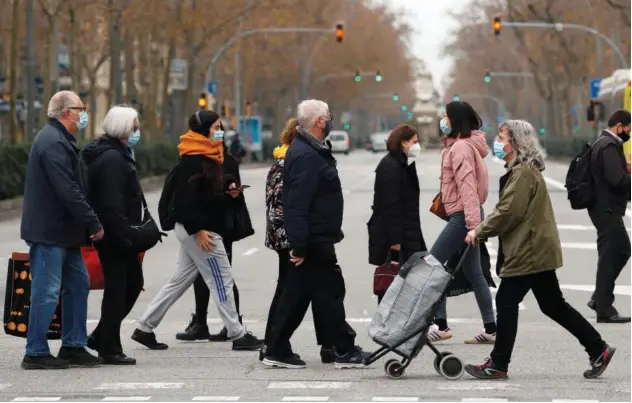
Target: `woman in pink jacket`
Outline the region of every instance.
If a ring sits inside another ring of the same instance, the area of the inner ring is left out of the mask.
[[[482,125],[480,117],[468,103],[461,101],[454,101],[446,105],[446,115],[441,122],[441,127],[445,148],[442,153],[441,164],[441,196],[448,217],[447,224],[429,252],[441,262],[445,263],[464,246],[463,238],[469,230],[474,229],[482,221],[483,213],[482,206],[486,201],[488,193],[488,173],[484,159],[489,152],[484,133],[479,130]],[[484,325],[485,330],[464,342],[468,344],[493,344],[495,340],[496,325],[491,293],[481,267],[479,246],[475,246],[468,254],[462,268],[464,275],[472,286]],[[429,331],[428,338],[432,341],[447,340],[453,336],[447,324],[446,303],[444,298],[435,319],[435,325]]]

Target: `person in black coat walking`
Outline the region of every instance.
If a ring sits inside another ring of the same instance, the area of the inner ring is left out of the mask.
[[[408,125],[399,125],[389,136],[387,140],[388,154],[382,158],[376,169],[372,215],[368,223],[369,247],[369,263],[376,266],[380,266],[388,261],[397,261],[402,264],[410,258],[414,253],[427,250],[421,227],[419,209],[420,189],[415,160],[421,151],[416,130]],[[383,297],[378,294],[378,302]]]
[[[132,309],[140,294],[144,283],[141,260],[134,241],[132,226],[140,225],[143,220],[143,194],[137,169],[132,150],[140,138],[138,114],[133,108],[125,106],[114,106],[107,114],[103,123],[104,135],[94,140],[85,147],[82,154],[88,168],[88,199],[103,224],[106,234],[102,241],[95,243],[103,271],[104,287],[100,322],[87,340],[88,347],[97,351],[107,365],[134,365],[137,361],[123,353],[120,335],[120,330],[122,322]]]

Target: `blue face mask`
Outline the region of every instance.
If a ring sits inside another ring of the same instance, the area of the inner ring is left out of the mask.
[[[83,130],[87,128],[89,120],[89,117],[86,111],[81,111],[79,114],[79,122],[76,123],[77,127],[79,130]]]
[[[505,144],[497,140],[495,140],[493,146],[493,151],[495,156],[500,159],[504,159],[505,158],[507,154],[504,150],[504,148]]]
[[[443,117],[440,122],[440,129],[443,135],[446,135],[450,133],[452,129],[447,118],[445,117]]]
[[[213,140],[218,141],[223,140],[224,138],[224,131],[220,130],[216,130],[213,134]]]
[[[140,139],[140,130],[137,130],[131,134],[128,138],[126,142],[129,145],[127,146],[133,147],[138,144],[138,143]]]

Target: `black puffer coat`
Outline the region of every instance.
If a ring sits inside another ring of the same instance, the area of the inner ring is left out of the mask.
[[[382,265],[386,260],[391,245],[400,244],[401,250],[399,257],[399,262],[404,262],[414,253],[427,250],[421,228],[419,208],[420,192],[419,182],[416,170],[416,163],[408,164],[407,156],[401,151],[388,153],[377,166],[374,189],[373,212],[371,218],[367,224],[369,237],[369,263],[376,266]]]

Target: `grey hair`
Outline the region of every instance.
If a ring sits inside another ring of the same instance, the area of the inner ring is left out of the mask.
[[[126,105],[118,105],[120,106],[115,106],[110,109],[104,119],[102,126],[105,133],[110,136],[116,138],[121,138],[129,136],[133,132],[134,123],[138,118],[138,112],[133,108]]]
[[[80,100],[79,96],[74,92],[65,90],[56,93],[52,96],[48,104],[47,115],[50,118],[58,118],[65,112],[70,108],[77,105],[77,100]]]
[[[534,127],[528,122],[524,120],[507,120],[500,125],[499,130],[507,128],[509,135],[509,139],[514,156],[507,166],[511,167],[519,163],[523,165],[539,169],[544,169],[544,161],[546,157],[546,153],[540,144],[538,136],[535,131]]]
[[[298,106],[297,111],[298,119],[300,126],[305,129],[310,130],[315,124],[318,118],[329,115],[329,109],[328,104],[320,100],[312,99],[302,101]]]

